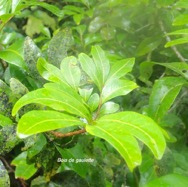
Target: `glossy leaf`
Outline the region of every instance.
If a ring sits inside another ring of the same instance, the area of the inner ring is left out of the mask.
[[[49,11],[60,18],[63,18],[64,15],[62,10],[61,10],[57,7],[53,5],[43,2],[41,2],[37,0],[27,1],[29,0],[24,0],[23,3],[19,4],[19,7],[18,5],[16,11],[19,11],[30,6],[38,6],[42,7],[47,10]]]
[[[186,81],[186,80],[182,78],[174,77],[166,77],[162,79],[156,81],[152,90],[151,96],[150,97],[148,110],[149,116],[150,116],[157,121],[160,121],[172,105],[174,101],[179,93],[184,83],[185,85]]]
[[[23,0],[12,0],[12,13],[15,12],[15,11],[17,7],[21,2]]]
[[[118,111],[119,109],[119,105],[115,103],[110,101],[111,102],[107,102],[103,104],[100,110],[100,111],[99,115],[102,116],[108,114],[114,113]]]
[[[174,25],[183,25],[187,24],[188,19],[188,15],[186,14],[182,14],[180,15],[174,19],[173,24]]]
[[[61,72],[57,67],[52,65],[53,64],[49,64],[44,58],[39,58],[37,62],[37,68],[41,76],[45,79],[52,82],[62,82],[66,83],[65,82],[64,78]]]
[[[118,96],[125,95],[127,94],[136,88],[137,88],[137,87],[136,83],[135,83],[131,81],[122,79],[123,80],[119,79],[115,79],[115,78],[113,79],[109,79],[106,83],[102,91],[102,102],[104,103],[109,100]]]
[[[29,136],[35,134],[48,131],[54,130],[59,128],[63,128],[71,126],[79,125],[83,125],[83,123],[77,118],[70,115],[54,111],[46,110],[42,111],[38,110],[33,110],[23,115],[21,119],[19,120],[17,129],[17,133],[20,138],[24,138]]]
[[[101,48],[100,46],[93,46],[91,52],[93,59],[94,62],[96,66],[96,75],[99,79],[102,84],[102,87],[105,83],[110,70],[110,66],[109,61],[104,52]]]
[[[28,179],[36,173],[37,169],[36,167],[35,169],[35,164],[28,164],[26,159],[27,157],[27,152],[23,152],[15,158],[12,162],[11,164],[16,166],[15,175],[16,178],[19,178],[17,177],[21,178],[26,179],[24,180]]]
[[[165,47],[170,47],[176,45],[187,43],[188,43],[188,37],[185,37],[177,39],[167,42],[165,45]]]
[[[102,83],[100,81],[98,76],[97,75],[97,70],[95,65],[92,59],[87,55],[83,53],[79,54],[79,61],[81,65],[81,66],[84,71],[91,79],[96,85],[100,90],[102,86]]]
[[[153,61],[149,62],[145,61],[147,62],[142,62],[140,66],[140,76],[139,78],[143,81],[147,81],[151,76],[153,72],[153,67],[154,65],[158,65],[163,66],[173,71],[187,79],[188,77],[188,64],[184,62],[177,62],[165,63],[151,62]]]
[[[11,6],[11,2],[9,1],[0,1],[0,15],[8,14],[10,10]]]
[[[35,91],[30,92],[22,97],[15,105],[12,111],[12,114],[15,115],[19,109],[25,105],[32,103],[36,103],[48,106],[56,110],[66,111],[72,114],[87,118],[89,116],[89,112],[87,108],[85,106],[82,100],[82,97],[76,93],[73,89],[64,84],[48,83],[49,84],[45,84],[45,88],[39,89]]]
[[[81,71],[79,67],[78,68],[78,63],[76,58],[72,56],[68,57],[67,57],[62,60],[64,61],[62,61],[60,66],[62,74],[63,74],[64,78],[70,86],[71,86],[75,89],[77,90],[78,85],[79,87],[81,76]]]
[[[112,145],[120,154],[124,159],[126,162],[128,166],[131,171],[137,166],[141,164],[141,152],[138,144],[136,140],[133,136],[128,135],[126,132],[122,133],[117,132],[119,133],[113,131],[115,128],[111,126],[106,127],[99,124],[100,125],[90,126],[86,126],[86,128],[87,132],[93,135],[101,138],[104,139]]]
[[[166,34],[168,35],[187,35],[188,33],[188,29],[180,29],[182,30],[178,30],[168,33]]]
[[[120,78],[124,76],[124,75],[132,70],[134,63],[135,59],[134,61],[134,58],[127,58],[129,59],[125,59],[115,62],[111,67],[110,72],[108,78],[112,79],[113,78]]]
[[[185,78],[188,79],[188,64],[184,62],[173,62],[169,63],[155,63],[161,65],[172,70]]]
[[[94,110],[98,107],[99,103],[99,95],[97,93],[93,93],[95,94],[92,94],[88,100],[87,104],[88,104],[89,107],[91,112],[96,111]]]
[[[93,88],[90,88],[86,89],[88,88],[84,88],[82,89],[78,88],[79,92],[79,93],[83,98],[85,102],[87,102],[93,91]]]
[[[166,175],[154,180],[153,180],[143,187],[154,187],[158,186],[163,187],[184,187],[188,186],[188,178],[184,176],[177,174],[168,174],[170,175]]]
[[[23,58],[23,40],[19,40],[13,44],[9,47],[7,49],[3,50],[0,51],[0,58],[9,63],[17,66],[22,68],[22,69],[26,70],[26,65]]]
[[[134,138],[138,139],[148,146],[149,148],[157,159],[161,158],[164,152],[166,144],[164,137],[161,130],[154,121],[150,118],[146,116],[133,112],[119,112],[121,113],[112,114],[101,117],[94,125],[87,125],[85,130],[91,134],[99,137],[104,139],[113,145],[123,157],[131,170],[135,167],[141,163],[141,157],[139,147]]]

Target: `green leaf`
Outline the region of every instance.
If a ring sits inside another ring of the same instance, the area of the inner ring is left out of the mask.
[[[31,159],[42,151],[42,150],[47,143],[45,136],[43,134],[39,134],[39,137],[38,135],[35,141],[35,143],[36,144],[32,145],[32,147],[27,150],[28,154],[27,156],[29,160],[30,159]]]
[[[89,89],[85,88],[81,89],[82,88],[78,88],[79,94],[81,95],[85,102],[87,102],[93,91],[93,88],[87,88]]]
[[[71,30],[69,29],[64,29],[55,34],[51,40],[49,44],[48,51],[48,62],[56,66],[56,67],[60,67],[60,64],[65,57],[67,56],[67,52],[71,46],[73,42]]]
[[[1,1],[0,4],[0,16],[6,14],[10,13],[11,5],[11,1],[7,0],[9,1]]]
[[[99,95],[97,93],[93,93],[95,94],[92,94],[88,100],[88,102],[87,103],[91,112],[95,111],[95,110],[99,105]]]
[[[79,56],[79,60],[81,64],[82,69],[86,72],[86,73],[96,85],[98,87],[99,91],[101,91],[105,83],[108,76],[110,70],[110,66],[109,61],[104,52],[99,46],[93,46],[91,52],[93,59],[92,59],[88,56],[85,54],[81,53]]]
[[[95,65],[92,59],[87,55],[83,53],[82,53],[80,54],[79,55],[79,61],[81,65],[81,66],[84,71],[91,79],[96,85],[99,89],[103,86],[102,85],[97,75],[97,70]]]
[[[25,70],[26,70],[26,65],[23,58],[23,40],[19,40],[13,44],[9,47],[7,49],[3,50],[0,51],[0,58],[9,63],[17,66]]]
[[[102,87],[105,83],[108,76],[110,70],[110,66],[109,61],[104,52],[101,48],[100,46],[93,46],[91,52],[93,59],[94,62],[96,66],[96,74],[100,81],[101,81],[102,85]],[[102,89],[101,87],[100,91]]]
[[[188,64],[184,62],[172,62],[170,63],[156,63],[158,64],[166,67],[167,68],[171,69],[172,70],[185,78],[188,79]]]
[[[36,103],[48,106],[56,110],[66,111],[72,114],[78,115],[78,116],[86,118],[90,116],[89,110],[87,109],[85,105],[86,105],[82,99],[82,97],[78,94],[70,87],[64,84],[60,83],[49,83],[44,85],[45,88],[40,89],[30,92],[22,97],[14,106],[13,111],[12,109],[12,114],[15,115],[19,109],[25,105],[32,103]]]
[[[188,29],[180,29],[182,30],[177,30],[173,32],[167,33],[167,35],[187,35],[188,33]]]
[[[11,78],[10,81],[10,88],[14,95],[17,95],[15,96],[20,97],[25,94],[29,92],[29,90],[18,80],[14,78]]]
[[[146,62],[142,62],[140,65],[140,74],[139,79],[144,82],[149,84],[149,79],[151,76],[153,72],[153,66],[156,64],[152,62],[144,61]]]
[[[79,174],[82,177],[86,177],[87,172],[89,168],[88,167],[88,163],[84,162],[78,162],[80,158],[81,159],[83,160],[85,158],[83,152],[81,151],[82,149],[82,147],[78,144],[72,148],[68,149],[63,149],[59,147],[57,147],[57,149],[61,155],[63,157],[60,159],[64,159],[64,162],[62,162],[61,167],[63,167],[65,171],[66,170],[72,170]]]
[[[183,8],[187,9],[188,7],[187,0],[179,0],[179,1],[175,3],[175,7],[178,8]]]
[[[114,113],[118,111],[119,109],[119,105],[115,103],[110,101],[111,102],[107,102],[103,104],[100,110],[99,116],[102,116],[108,114]]]
[[[0,126],[2,127],[10,125],[14,124],[13,123],[11,119],[1,114],[0,115]]]
[[[108,142],[117,150],[124,159],[126,162],[128,166],[131,171],[137,166],[141,164],[141,152],[138,144],[136,140],[133,136],[128,135],[126,132],[122,133],[118,133],[113,131],[115,128],[111,126],[101,126],[101,124],[93,126],[86,126],[86,128],[87,132],[93,135],[101,138],[106,140]]]
[[[108,78],[108,79],[111,78],[111,79],[114,78],[120,78],[129,72],[133,70],[132,69],[134,64],[135,59],[133,58],[127,58],[129,59],[125,59],[115,62],[112,66],[110,70],[110,72]]]
[[[165,47],[170,47],[176,45],[187,43],[188,43],[188,37],[182,37],[184,38],[177,39],[170,41],[165,44]]]
[[[42,55],[41,51],[40,50],[30,37],[26,37],[24,43],[24,59],[26,63],[28,68],[27,67],[29,75],[33,77],[34,79],[38,79],[37,80],[36,82],[40,82],[42,78],[39,74],[38,70],[37,69],[37,61]]]
[[[137,52],[137,56],[141,56],[146,54],[154,50],[159,46],[161,42],[161,38],[159,37],[150,37],[145,39],[140,43],[140,45],[138,47]]]
[[[41,19],[38,18],[34,16],[30,15],[29,14],[27,24],[24,26],[25,32],[29,37],[32,37],[36,34],[40,34],[42,31],[44,27],[44,25]]]
[[[175,18],[174,22],[173,20],[173,25],[175,26],[179,25],[183,25],[187,24],[188,20],[188,15],[186,14],[182,14]]]
[[[148,112],[149,116],[156,120],[156,121],[160,121],[161,120],[172,105],[174,101],[179,93],[184,83],[185,85],[186,81],[186,80],[180,77],[181,78],[175,77],[166,77],[156,81],[153,87],[149,102]]]
[[[12,13],[14,13],[17,7],[21,2],[23,0],[12,0]]]
[[[188,185],[188,178],[184,176],[177,174],[168,174],[170,175],[166,175],[154,180],[153,180],[143,187],[154,187],[158,186],[163,187],[187,187]]]
[[[63,74],[64,78],[70,86],[71,86],[75,89],[77,90],[78,87],[80,83],[81,75],[81,71],[78,65],[77,59],[75,57],[71,56],[69,57],[67,57],[62,60],[64,61],[62,61],[60,66],[62,74]]]
[[[154,121],[150,118],[146,116],[133,112],[122,112],[114,114],[106,115],[102,117],[93,125],[87,125],[86,128],[87,132],[91,134],[99,137],[104,139],[114,146],[122,156],[125,160],[131,171],[136,166],[140,165],[141,161],[141,155],[138,144],[135,139],[136,138],[146,144],[153,153],[156,158],[160,159],[164,152],[166,145],[164,137],[161,130]]]
[[[107,80],[107,81],[102,91],[102,103],[104,103],[109,100],[115,97],[128,94],[130,92],[136,88],[139,87],[133,82],[128,80],[124,80],[123,78],[123,80],[114,78],[115,79],[111,79]]]
[[[43,58],[39,58],[37,62],[37,68],[41,76],[45,79],[52,82],[62,82],[66,83],[66,82],[63,76],[61,71],[55,66],[51,64],[50,64]]]
[[[23,152],[17,156],[12,162],[11,164],[16,166],[15,175],[16,178],[21,178],[26,180],[28,179],[36,173],[37,169],[36,167],[35,169],[35,164],[28,164],[27,161],[27,152]]]
[[[27,1],[29,0],[24,0],[23,3],[19,4],[19,6],[17,6],[16,11],[19,11],[30,6],[38,6],[42,7],[47,10],[49,11],[58,17],[62,19],[64,15],[62,9],[61,11],[58,7],[48,3],[37,1],[39,0],[35,0]]]
[[[46,110],[42,111],[38,110],[33,110],[23,115],[21,119],[19,120],[17,129],[17,133],[20,138],[25,138],[31,135],[39,133],[67,127],[72,126],[79,125],[83,125],[83,123],[77,118],[70,115],[54,111]]]
[[[145,82],[148,81],[148,80],[151,76],[153,72],[153,67],[154,65],[158,65],[163,66],[175,72],[185,78],[188,79],[188,64],[184,62],[178,62],[164,63],[150,62],[149,62],[145,61],[147,62],[142,62],[140,66],[140,80]]]

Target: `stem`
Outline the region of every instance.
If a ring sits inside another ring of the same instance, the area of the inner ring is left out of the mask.
[[[13,173],[14,171],[10,165],[9,164],[4,157],[0,156],[0,159],[4,164],[8,171],[8,173]]]
[[[84,133],[87,131],[84,129],[80,129],[82,130],[79,130],[67,133],[64,134],[60,132],[51,131],[49,132],[58,138],[60,138],[72,136]]]
[[[5,166],[6,170],[7,168],[8,173],[14,173],[15,171],[14,170],[9,164],[4,157],[0,156],[0,160],[2,161]],[[17,179],[20,181],[22,187],[26,187],[27,185],[24,179],[20,178]]]
[[[174,52],[176,54],[177,58],[179,58],[180,61],[185,62],[185,59],[182,55],[178,50],[176,46],[171,46],[171,48]],[[164,25],[162,21],[159,21],[159,25],[160,27],[162,32],[166,35],[166,42],[167,40],[167,42],[171,41],[171,38],[167,35],[166,34],[168,33],[166,31]]]

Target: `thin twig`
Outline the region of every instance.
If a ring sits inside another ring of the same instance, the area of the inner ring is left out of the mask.
[[[2,161],[6,168],[9,174],[10,173],[14,173],[15,171],[14,170],[6,160],[4,157],[0,156],[0,160]],[[27,187],[27,184],[24,179],[20,178],[16,178],[20,181],[22,187]]]
[[[4,164],[8,171],[8,173],[14,173],[14,170],[12,168],[9,164],[4,157],[0,156],[0,159]]]
[[[171,48],[179,59],[180,61],[185,62],[185,59],[182,55],[178,50],[176,46],[171,46]],[[165,35],[166,41],[168,42],[172,41],[170,37],[168,36],[163,23],[162,21],[159,21],[159,23],[161,30]]]
[[[51,131],[49,132],[58,138],[68,137],[71,136],[81,134],[86,132],[86,130],[84,129],[80,129],[82,130],[72,131],[74,132],[64,133],[66,134],[59,132]]]

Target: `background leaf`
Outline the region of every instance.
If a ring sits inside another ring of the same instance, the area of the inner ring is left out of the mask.
[[[110,77],[110,79],[115,78],[120,78],[126,74],[127,73],[131,71],[133,67],[135,59],[134,61],[134,58],[130,58],[126,59],[120,60],[114,63],[111,67],[110,72],[108,76],[108,80]]]
[[[55,34],[54,35],[49,44],[48,51],[48,59],[49,63],[50,63],[56,66],[56,67],[60,67],[60,64],[65,57],[67,56],[67,52],[71,46],[73,42],[71,31],[70,29],[64,29]]]
[[[174,77],[165,77],[155,82],[154,87],[153,87],[149,102],[148,113],[152,118],[159,122],[163,117],[172,105],[174,101],[179,93],[182,87],[186,82],[186,80],[182,78]]]
[[[0,53],[0,58],[7,62],[11,64],[13,64],[23,69],[24,70],[26,70],[26,65],[24,61],[23,54],[23,40],[19,40],[13,44],[9,47],[4,50],[1,50]]]
[[[163,187],[161,186],[166,187],[186,187],[188,184],[188,178],[181,175],[175,174],[168,174],[170,175],[163,176],[150,182],[146,185],[143,187],[154,187],[159,186]]]
[[[37,169],[34,164],[28,164],[26,161],[27,156],[27,152],[23,152],[20,154],[15,158],[14,159],[11,164],[16,166],[15,175],[16,179],[18,177],[20,177],[24,179],[28,179],[36,173]]]

